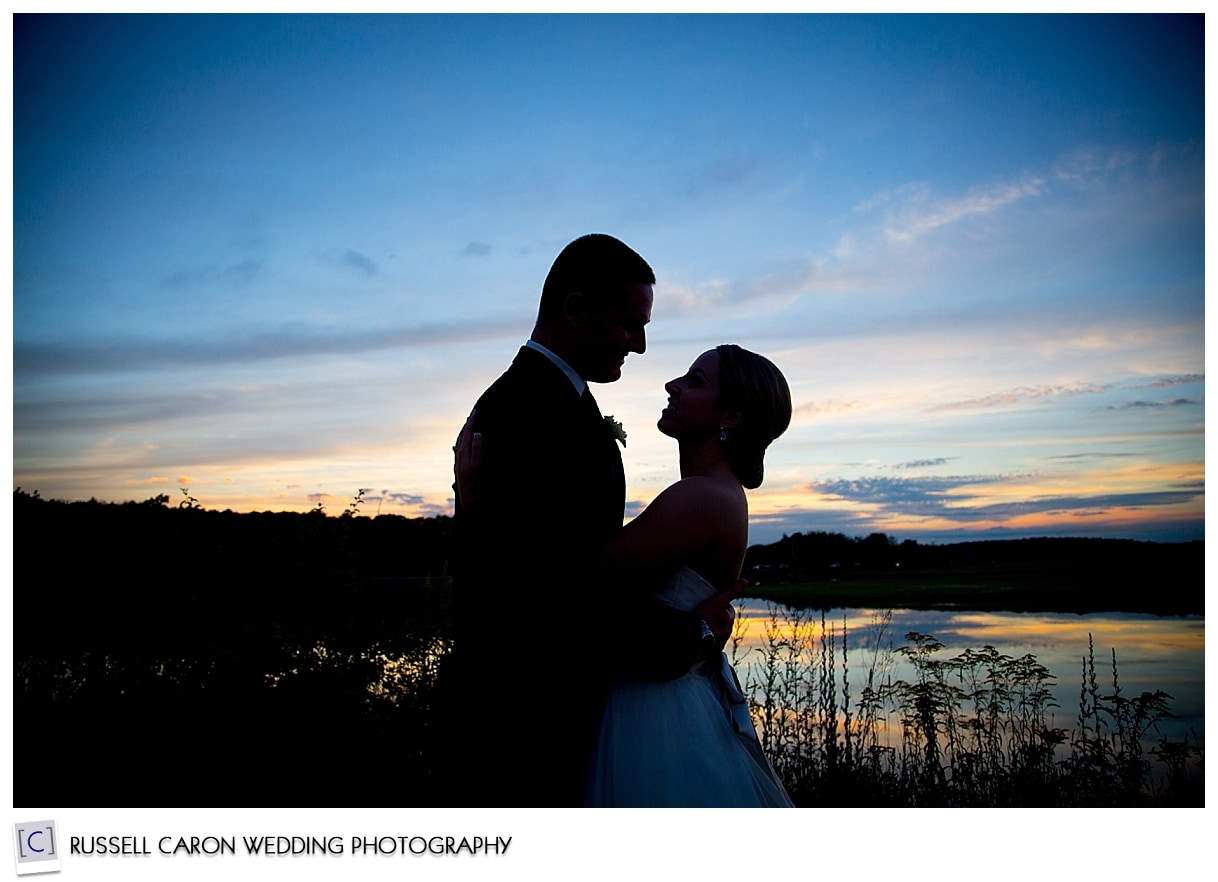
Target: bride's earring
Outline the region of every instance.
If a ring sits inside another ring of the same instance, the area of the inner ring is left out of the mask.
[[[726,444],[727,438],[724,424],[720,424],[720,430],[719,441]]]

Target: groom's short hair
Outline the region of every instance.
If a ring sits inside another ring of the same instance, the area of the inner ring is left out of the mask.
[[[595,233],[580,237],[566,246],[554,261],[543,286],[538,316],[539,321],[555,320],[562,315],[566,295],[578,290],[594,303],[604,303],[630,285],[641,284],[655,284],[655,276],[652,269],[640,255],[620,240],[606,234]]]

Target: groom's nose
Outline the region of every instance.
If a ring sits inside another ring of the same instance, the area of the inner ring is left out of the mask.
[[[642,354],[646,351],[646,336],[644,330],[641,328],[631,334],[629,344],[630,351]]]

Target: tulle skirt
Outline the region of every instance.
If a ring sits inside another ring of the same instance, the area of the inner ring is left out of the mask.
[[[588,780],[587,804],[591,806],[648,807],[792,807],[792,803],[757,743],[751,722],[737,712],[734,720],[722,671],[704,662],[680,679],[665,681],[627,681],[614,684],[607,700]]]

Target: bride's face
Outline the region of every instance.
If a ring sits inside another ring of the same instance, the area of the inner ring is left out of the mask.
[[[725,412],[719,405],[719,355],[714,349],[699,356],[684,376],[670,381],[664,387],[668,395],[668,404],[663,410],[657,425],[661,432],[672,437],[679,438],[713,433],[717,435]]]

